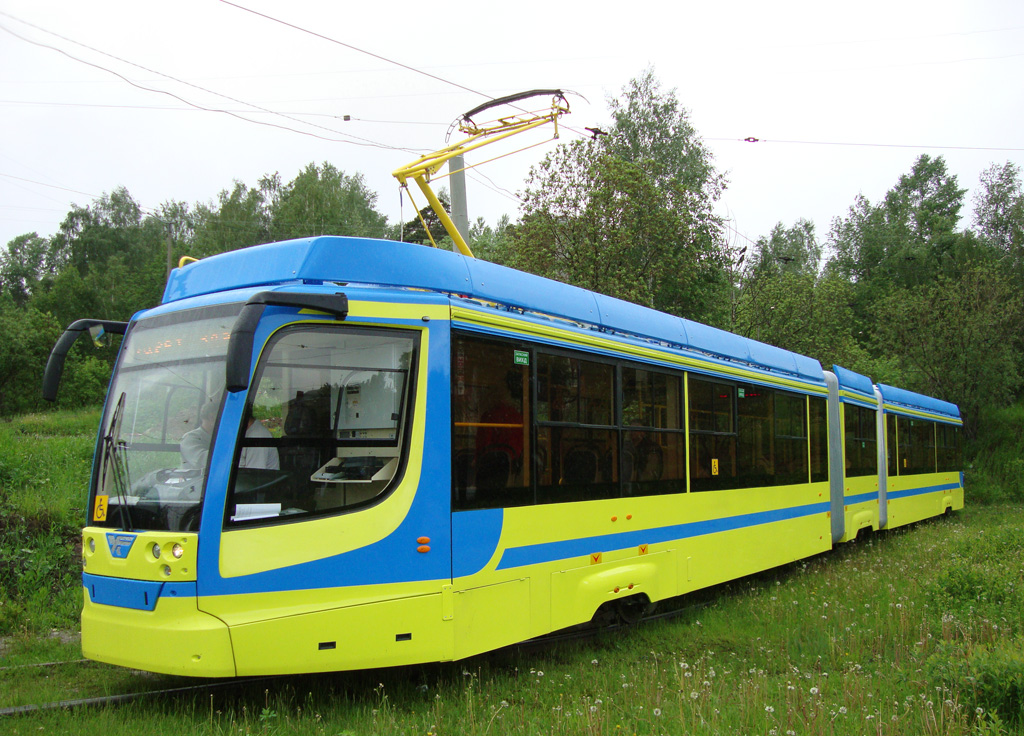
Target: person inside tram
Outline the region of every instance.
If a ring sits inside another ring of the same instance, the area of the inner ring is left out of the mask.
[[[205,470],[212,442],[212,434],[218,411],[218,403],[211,401],[202,406],[199,413],[199,420],[200,426],[184,434],[180,443],[180,451],[184,467],[188,469]]]
[[[503,389],[498,389],[498,400],[480,416],[481,426],[476,433],[477,473],[477,486],[494,490],[505,488],[521,470],[524,444],[523,417],[517,405],[521,403],[523,381],[521,373],[513,370],[507,372]]]
[[[212,442],[212,433],[216,420],[219,406],[219,402],[211,401],[203,405],[199,414],[200,426],[184,434],[180,444],[180,451],[185,468],[202,470],[206,467]],[[274,470],[281,468],[277,449],[273,447],[247,446],[242,449],[239,460],[239,468],[269,469]],[[245,436],[251,439],[268,439],[273,437],[262,423],[250,415]]]

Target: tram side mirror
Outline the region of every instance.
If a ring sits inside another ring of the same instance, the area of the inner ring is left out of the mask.
[[[51,402],[56,400],[60,381],[67,355],[75,341],[83,334],[88,331],[97,347],[102,347],[103,342],[96,342],[110,333],[124,335],[129,323],[107,320],[83,319],[76,321],[69,326],[58,340],[51,352],[44,371],[42,393],[44,399]]]
[[[230,392],[244,391],[248,389],[254,344],[254,336],[266,306],[280,306],[314,310],[326,313],[340,319],[346,319],[348,312],[348,299],[344,293],[326,294],[317,294],[263,291],[256,294],[248,300],[236,321],[231,333],[226,359],[226,390]]]
[[[95,347],[100,348],[104,347],[109,343],[108,334],[102,325],[93,325],[89,330],[90,336]]]

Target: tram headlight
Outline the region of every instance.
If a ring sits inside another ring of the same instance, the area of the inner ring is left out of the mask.
[[[176,543],[172,546],[171,553],[175,559],[180,559],[183,555],[184,551],[183,547],[180,543]]]
[[[171,570],[170,566],[166,565],[163,568],[163,574],[168,577],[170,576],[172,571]]]
[[[162,551],[160,545],[157,543],[153,543],[151,550],[154,558],[159,559],[161,555]]]
[[[90,554],[95,553],[96,545],[94,538],[90,537],[88,540],[88,549]]]

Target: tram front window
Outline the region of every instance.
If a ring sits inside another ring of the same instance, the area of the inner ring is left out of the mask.
[[[136,323],[128,333],[114,375],[102,424],[93,480],[88,524],[134,530],[194,531],[198,524],[212,433],[202,430],[202,413],[216,416],[225,383],[225,358],[231,329],[239,312],[239,305],[224,305],[147,318]]]

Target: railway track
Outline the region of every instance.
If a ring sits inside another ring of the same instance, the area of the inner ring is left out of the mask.
[[[18,716],[54,710],[73,710],[81,708],[117,705],[152,698],[169,697],[192,694],[210,693],[235,687],[246,687],[258,683],[266,683],[286,677],[280,676],[249,678],[234,678],[203,682],[202,684],[97,697],[60,700],[37,704],[32,704],[0,708],[0,717]],[[37,666],[55,666],[69,664],[68,662],[55,662]]]
[[[286,679],[286,675],[250,678],[227,678],[201,682],[201,684],[97,697],[60,700],[49,702],[0,708],[0,717],[19,716],[54,710],[73,710],[81,708],[112,706],[141,700],[185,695],[210,693],[235,687],[239,688]],[[621,620],[607,624],[584,624],[574,628],[536,638],[513,646],[508,649],[522,651],[529,651],[555,644],[582,640],[638,625],[647,625],[675,618],[705,608],[711,601],[705,600],[658,613],[646,614],[634,621]],[[32,668],[53,668],[72,665],[90,666],[96,664],[93,660],[80,659],[63,661],[21,665],[0,668],[0,672],[22,670]]]

